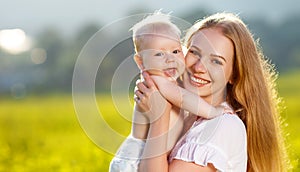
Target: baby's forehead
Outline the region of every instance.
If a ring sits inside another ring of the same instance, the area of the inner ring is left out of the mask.
[[[144,34],[139,36],[139,38],[142,44],[142,42],[152,42],[153,40],[166,39],[176,42],[181,43],[181,41],[179,37],[178,38],[176,34],[168,33],[169,34],[163,33],[147,33],[149,34]]]
[[[145,25],[144,26],[137,30],[137,31],[135,34],[136,37],[151,36],[160,36],[172,39],[180,39],[180,32],[178,32],[178,30],[172,26],[166,23],[153,23]]]
[[[181,48],[181,43],[180,39],[171,34],[148,34],[140,37],[139,42],[139,51],[144,51],[146,50],[150,52],[152,52],[148,50],[159,50],[176,49]]]

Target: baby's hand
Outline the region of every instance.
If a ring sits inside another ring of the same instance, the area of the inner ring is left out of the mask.
[[[137,104],[142,110],[143,115],[144,115],[148,118],[150,123],[156,120],[162,115],[163,115],[164,110],[171,105],[165,100],[157,89],[155,85],[148,74],[143,75],[145,80],[146,81],[137,83],[137,89],[135,92],[135,100]]]
[[[170,87],[177,86],[177,84],[176,80],[172,79],[174,78],[160,76],[156,75],[151,75],[151,78],[154,82],[158,89],[159,90],[163,89],[161,88],[166,88]]]
[[[226,114],[224,113],[229,114],[234,114],[233,110],[230,108],[229,107],[223,106],[223,114]]]
[[[151,77],[155,83],[158,89],[162,96],[172,104],[180,108],[181,108],[183,95],[181,89],[177,84],[177,82],[175,82],[171,81],[164,77],[158,76],[154,76],[152,75]]]
[[[223,105],[219,105],[214,108],[216,108],[216,112],[218,112],[209,116],[209,117],[213,117],[212,118],[225,114],[234,114],[234,113],[231,108],[228,107]]]

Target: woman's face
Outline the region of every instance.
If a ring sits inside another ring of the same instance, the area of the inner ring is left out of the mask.
[[[208,103],[216,105],[226,100],[226,86],[228,82],[231,82],[232,69],[234,56],[234,48],[233,44],[230,39],[224,36],[218,28],[209,28],[207,29],[203,29],[197,32],[192,36],[190,46],[186,55],[185,60],[187,70],[185,71],[183,79],[184,85],[185,88],[197,94],[206,100]]]

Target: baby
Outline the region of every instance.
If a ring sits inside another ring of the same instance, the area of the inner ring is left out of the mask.
[[[166,99],[173,104],[170,116],[170,122],[169,127],[172,132],[168,136],[168,151],[174,146],[181,134],[183,129],[184,114],[181,108],[193,114],[206,118],[212,118],[221,115],[225,109],[222,107],[214,107],[206,102],[199,96],[184,89],[178,86],[176,80],[179,80],[185,69],[184,61],[184,57],[180,40],[180,29],[170,21],[170,16],[159,12],[157,12],[142,20],[132,28],[133,34],[133,40],[135,48],[135,53],[134,60],[141,71],[147,71],[151,76],[158,88],[161,95]],[[145,142],[144,141],[147,137],[148,129],[150,121],[145,116],[143,111],[135,104],[133,117],[132,132],[120,147],[116,155],[111,162],[110,167],[110,172],[128,171],[133,172],[137,171],[139,160],[143,152]],[[160,101],[155,103],[159,105]]]

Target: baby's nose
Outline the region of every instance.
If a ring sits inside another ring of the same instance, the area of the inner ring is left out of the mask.
[[[174,54],[173,56],[171,53],[165,53],[166,60],[169,64],[169,62],[174,62],[175,60]]]

